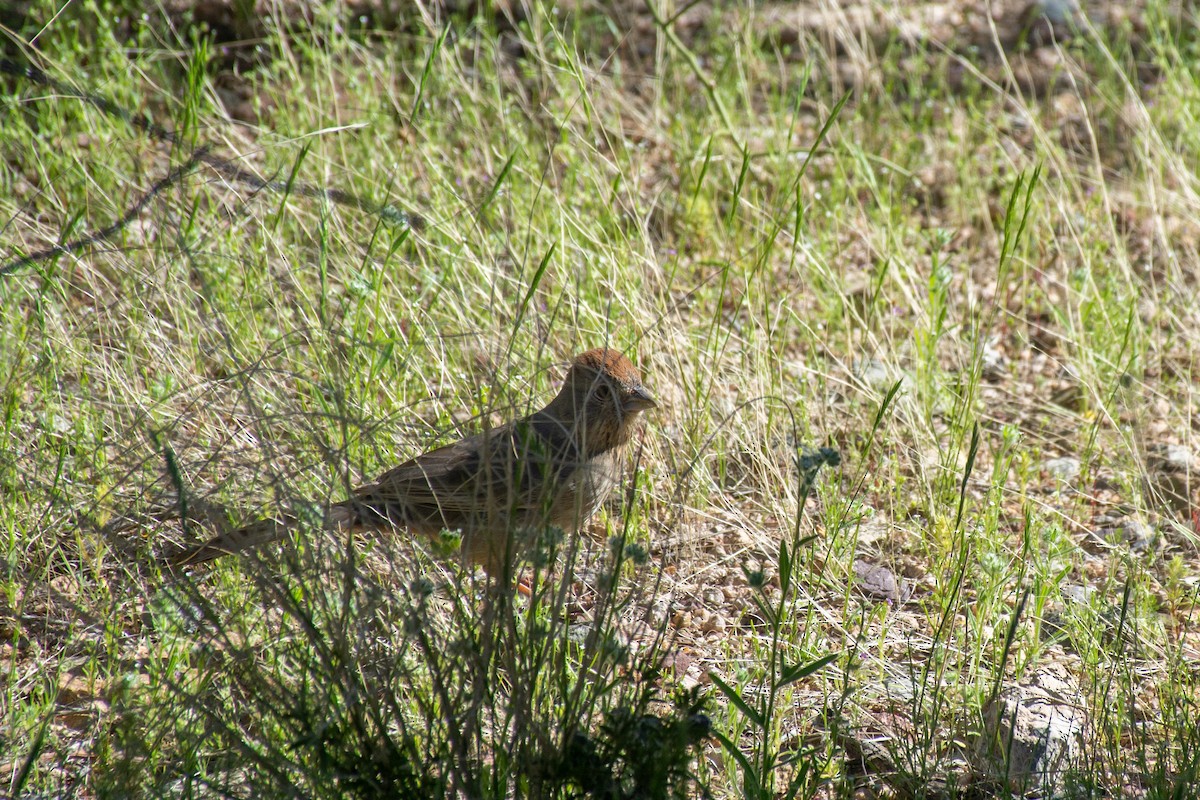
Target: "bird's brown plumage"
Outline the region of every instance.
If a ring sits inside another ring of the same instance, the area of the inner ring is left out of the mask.
[[[642,385],[639,372],[625,356],[612,349],[594,349],[576,357],[560,391],[545,408],[533,414],[417,456],[382,474],[376,481],[354,490],[350,499],[327,508],[325,523],[330,529],[406,529],[429,537],[445,530],[462,531],[464,556],[494,573],[505,564],[512,548],[512,533],[551,526],[576,531],[597,510],[619,479],[620,455],[631,436],[637,414],[656,405]],[[177,564],[198,563],[278,539],[295,523],[294,519],[260,521],[218,536],[172,560]]]

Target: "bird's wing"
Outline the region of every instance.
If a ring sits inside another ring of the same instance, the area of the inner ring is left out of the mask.
[[[448,511],[453,509],[464,510],[474,501],[474,493],[485,444],[481,434],[426,452],[399,465],[380,475],[374,483],[355,489],[355,499],[368,503],[393,501],[419,506],[435,504]]]
[[[384,473],[373,483],[356,490],[352,502],[362,509],[395,523],[444,525],[451,527],[463,520],[484,514],[522,511],[543,502],[541,495],[547,484],[556,482],[557,472],[568,466],[574,467],[573,451],[557,423],[548,422],[536,416],[481,433],[417,456]]]

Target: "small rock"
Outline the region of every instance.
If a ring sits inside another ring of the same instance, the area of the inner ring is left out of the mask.
[[[922,693],[920,684],[914,676],[900,675],[892,675],[886,677],[883,685],[885,697],[894,702],[907,703]]]
[[[721,566],[715,566],[708,570],[708,582],[715,585],[724,585],[729,579],[729,568]]]
[[[701,622],[700,629],[702,633],[720,632],[725,632],[727,625],[723,617],[717,614],[710,614]]]
[[[567,637],[569,641],[581,646],[587,643],[590,637],[593,626],[590,624],[583,624],[573,623],[568,625],[567,630]]]
[[[1062,482],[1069,482],[1078,476],[1081,470],[1081,463],[1079,459],[1067,456],[1050,459],[1043,463],[1043,470],[1052,477]]]
[[[1077,764],[1083,749],[1083,733],[1086,727],[1085,702],[1076,682],[1062,666],[1052,665],[1035,673],[1018,685],[1007,688],[984,708],[985,728],[976,754],[982,771],[997,779],[1007,782],[1009,790],[1021,794],[1033,791],[1043,796],[1059,796],[1063,790],[1062,777],[1071,765]]]
[[[91,728],[108,710],[108,704],[102,700],[94,699],[60,711],[56,715],[56,720],[75,731],[81,731]]]
[[[859,547],[864,547],[872,545],[888,536],[891,531],[891,526],[884,520],[877,518],[870,518],[859,523],[857,530],[857,539]]]
[[[685,628],[691,625],[692,621],[692,614],[685,610],[678,610],[671,616],[671,625],[677,629]]]
[[[59,677],[57,698],[59,703],[66,704],[74,704],[95,697],[98,693],[95,684],[82,676],[70,674],[64,674]]]
[[[1007,359],[994,339],[985,343],[982,354],[982,374],[985,380],[994,383],[1003,380],[1007,375]]]
[[[741,615],[740,624],[742,628],[757,629],[761,629],[767,626],[766,620],[758,613],[752,610],[748,610]]]
[[[1168,507],[1172,511],[1183,514],[1189,514],[1193,506],[1193,496],[1200,483],[1200,468],[1195,455],[1189,448],[1175,444],[1163,445],[1153,445],[1146,449],[1146,487],[1151,497]]]
[[[859,593],[869,597],[897,604],[905,600],[905,588],[903,579],[898,577],[888,568],[870,563],[860,559],[855,561],[853,565],[854,573],[854,587]]]
[[[1022,33],[1030,45],[1038,47],[1066,41],[1079,31],[1082,18],[1078,0],[1034,0],[1026,6],[1021,16]]]
[[[1082,605],[1088,605],[1092,596],[1096,593],[1095,587],[1075,584],[1067,584],[1060,587],[1060,592],[1064,600],[1070,603]]]
[[[676,673],[680,675],[687,673],[690,667],[694,664],[696,660],[692,654],[686,651],[681,650],[676,652],[671,660],[672,665]]]
[[[1190,472],[1196,469],[1196,458],[1192,451],[1183,445],[1169,444],[1151,448],[1154,463],[1161,469],[1174,472]]]
[[[1131,551],[1138,554],[1144,554],[1158,551],[1162,547],[1162,542],[1157,530],[1141,521],[1134,519],[1127,519],[1120,528],[1122,539]]]
[[[1145,533],[1141,529],[1145,527],[1140,523],[1119,514],[1103,514],[1095,518],[1087,534],[1080,543],[1085,552],[1096,555],[1105,556],[1125,541],[1144,537]],[[1131,529],[1128,536],[1126,532],[1127,527]]]
[[[1058,331],[1057,324],[1051,315],[1043,312],[1029,315],[1028,326],[1029,343],[1034,350],[1051,355],[1059,348],[1062,339]],[[1032,127],[1032,121],[1028,124]]]
[[[854,375],[861,384],[877,392],[884,393],[888,392],[896,382],[897,378],[885,364],[877,359],[870,358],[855,360],[852,369]]]
[[[1062,408],[1072,411],[1081,412],[1087,407],[1087,396],[1081,384],[1073,378],[1064,378],[1055,385],[1050,397],[1050,402]]]

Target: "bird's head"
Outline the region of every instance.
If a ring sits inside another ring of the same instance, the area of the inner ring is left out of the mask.
[[[547,410],[555,412],[564,421],[571,420],[573,428],[587,451],[600,452],[624,444],[632,434],[634,421],[640,412],[657,407],[656,402],[642,384],[640,373],[627,357],[615,350],[601,348],[588,351],[576,357],[572,363],[561,391]]]

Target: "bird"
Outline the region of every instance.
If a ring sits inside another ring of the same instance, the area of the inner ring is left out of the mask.
[[[599,508],[618,482],[623,451],[632,437],[640,414],[658,406],[631,360],[613,348],[588,349],[572,361],[560,391],[542,410],[418,455],[383,473],[374,481],[353,490],[349,499],[329,506],[324,513],[324,528],[337,531],[406,531],[432,538],[448,530],[462,533],[460,552],[465,560],[482,566],[491,577],[500,576],[511,562],[516,534],[553,528],[576,533]],[[278,540],[298,524],[294,516],[261,520],[216,536],[169,559],[171,566],[191,566]]]

